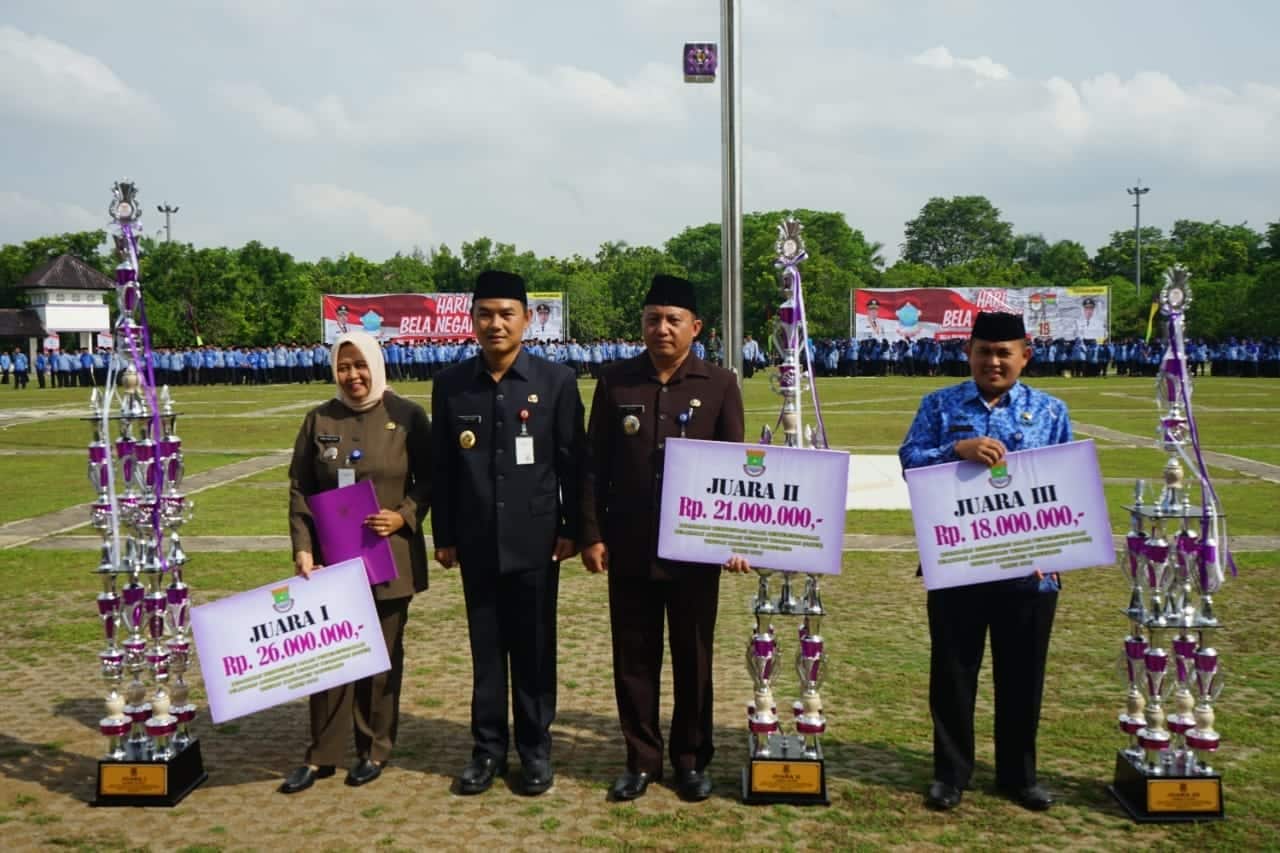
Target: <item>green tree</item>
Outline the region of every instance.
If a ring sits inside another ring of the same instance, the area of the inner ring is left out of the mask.
[[[317,340],[318,326],[315,321],[319,295],[312,290],[312,281],[288,253],[252,240],[238,251],[236,261],[244,277],[243,288],[249,294],[255,309],[254,316],[247,318],[250,329],[249,337],[236,343],[262,345],[279,341],[296,340]]]
[[[1026,271],[1019,265],[1011,263],[1004,259],[992,256],[979,258],[944,268],[942,273],[947,286],[954,287],[1014,287],[1023,284],[1027,277]]]
[[[1042,279],[1058,286],[1066,286],[1080,282],[1088,281],[1091,271],[1088,253],[1083,245],[1075,241],[1061,240],[1049,246],[1040,259],[1038,273]]]
[[[383,262],[381,266],[382,278],[387,284],[387,290],[397,292],[420,293],[433,292],[434,280],[431,267],[425,254],[416,249],[413,253],[406,255],[398,252],[392,257]]]
[[[1229,226],[1217,221],[1210,223],[1178,219],[1170,233],[1169,244],[1178,261],[1198,276],[1210,280],[1252,271],[1254,264],[1262,260],[1263,235],[1244,225]]]
[[[1264,260],[1280,261],[1280,221],[1269,224],[1266,234],[1266,246],[1262,248],[1262,256]]]
[[[722,268],[721,227],[719,223],[709,223],[701,226],[687,228],[666,242],[665,249],[667,253],[683,271],[683,275],[692,283],[699,307],[708,329],[720,326],[722,295]]]
[[[622,241],[603,243],[596,255],[596,269],[603,274],[617,320],[609,336],[638,337],[644,298],[654,275],[659,273],[680,274],[678,264],[661,249],[644,246],[633,247]]]
[[[902,257],[908,261],[942,268],[986,258],[1012,259],[1013,253],[1013,230],[1011,224],[1002,220],[1000,212],[985,196],[959,196],[949,199],[934,197],[925,204],[918,216],[906,223]]]
[[[942,272],[936,268],[928,265],[901,259],[884,272],[880,279],[878,286],[886,288],[902,288],[935,287],[947,286],[946,280]]]
[[[1132,286],[1135,269],[1135,238],[1132,229],[1112,232],[1109,243],[1098,250],[1093,260],[1094,275],[1099,278],[1115,277],[1128,279]],[[1161,229],[1149,226],[1142,229],[1142,284],[1144,293],[1163,282],[1165,271],[1178,261]]]
[[[609,297],[608,279],[604,274],[593,269],[589,262],[584,262],[578,257],[563,274],[563,285],[559,289],[563,291],[568,308],[569,336],[583,342],[613,336],[626,326]],[[635,332],[631,331],[628,336],[634,336]]]
[[[1050,249],[1050,245],[1043,234],[1018,234],[1013,240],[1012,245],[1014,257],[1011,259],[1030,273],[1039,273],[1045,256]]]
[[[464,287],[464,279],[461,261],[452,253],[447,244],[443,244],[430,250],[429,255],[429,263],[434,288],[436,292],[459,292],[470,291],[470,287]]]

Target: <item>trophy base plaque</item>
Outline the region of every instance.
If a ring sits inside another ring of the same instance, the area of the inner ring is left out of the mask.
[[[1148,774],[1121,752],[1117,757],[1114,781],[1107,789],[1135,822],[1152,823],[1208,821],[1225,819],[1223,806],[1220,774],[1190,775],[1173,773],[1157,776]]]
[[[167,760],[102,759],[98,761],[96,795],[91,805],[97,807],[133,806],[175,806],[209,777],[204,769],[198,740],[193,740]]]
[[[820,747],[816,758],[804,755],[804,738],[794,735],[771,735],[768,740],[769,755],[753,756],[742,772],[742,801],[749,804],[829,805],[824,761]]]

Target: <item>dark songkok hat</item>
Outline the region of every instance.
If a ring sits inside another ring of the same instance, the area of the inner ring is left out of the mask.
[[[478,275],[473,300],[488,299],[510,299],[517,300],[527,307],[527,296],[524,280],[517,274],[494,270],[485,270]]]
[[[692,284],[688,280],[674,276],[663,274],[658,274],[653,277],[650,288],[644,299],[644,305],[659,305],[672,306],[684,308],[696,315],[697,311],[696,300]]]
[[[1023,340],[1027,337],[1022,315],[1002,312],[982,312],[977,315],[973,325],[971,337],[987,341],[996,342],[1015,340]]]
[[[873,297],[868,300],[867,305],[867,309],[874,308],[878,308],[879,304],[878,299]]]
[[[1096,307],[1096,302],[1094,298],[1090,297],[1086,297],[1082,302],[1082,306],[1091,308]]]

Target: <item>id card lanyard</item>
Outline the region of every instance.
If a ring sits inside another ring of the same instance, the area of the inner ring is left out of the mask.
[[[529,409],[523,409],[518,413],[521,421],[520,432],[515,439],[515,465],[530,465],[535,463],[534,444],[533,438],[528,431],[528,422],[530,415]]]
[[[355,477],[356,471],[354,466],[362,458],[363,454],[361,450],[357,448],[351,451],[346,460],[346,464],[337,470],[338,487],[341,488],[355,484],[356,480]]]

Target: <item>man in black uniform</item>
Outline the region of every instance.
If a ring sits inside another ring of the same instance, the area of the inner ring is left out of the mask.
[[[649,783],[663,778],[663,738],[659,723],[659,689],[662,671],[664,618],[669,632],[673,674],[674,706],[668,748],[678,794],[689,801],[705,800],[711,794],[711,780],[706,770],[714,752],[712,673],[713,645],[721,568],[742,573],[750,569],[745,559],[734,555],[721,566],[667,561],[656,556],[665,440],[672,437],[733,442],[743,441],[745,412],[736,376],[691,354],[691,344],[702,328],[690,282],[670,276],[656,275],[644,303],[642,322],[645,352],[609,366],[601,374],[595,390],[589,430],[590,461],[584,486],[583,561],[589,572],[607,572],[616,699],[627,753],[626,771],[612,784],[610,798],[629,801],[643,795]]]
[[[530,318],[524,281],[514,274],[486,270],[477,280],[472,309],[473,326],[482,352],[438,374],[432,394],[433,433],[432,446],[433,482],[439,484],[433,503],[432,526],[436,558],[446,569],[461,564],[473,666],[472,721],[473,755],[457,781],[460,794],[481,794],[507,769],[508,734],[508,667],[512,686],[516,749],[522,762],[524,792],[538,795],[552,786],[550,729],[556,705],[556,603],[560,561],[575,555],[580,523],[580,465],[585,451],[584,412],[572,369],[529,355],[520,344]]]

